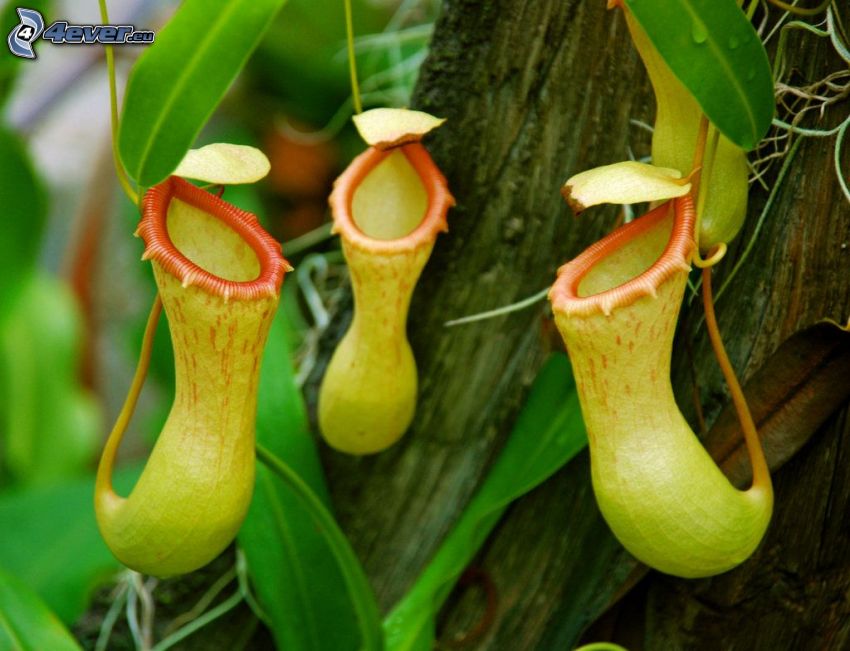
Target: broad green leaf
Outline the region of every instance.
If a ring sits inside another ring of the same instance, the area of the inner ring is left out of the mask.
[[[122,567],[103,542],[97,527],[93,505],[94,477],[68,481],[50,485],[0,493],[0,567],[23,581],[41,597],[63,622],[71,625],[85,612],[92,590]],[[120,470],[114,478],[119,490],[129,490],[140,473],[140,468]]]
[[[437,613],[463,571],[478,551],[510,503],[543,482],[583,449],[587,442],[578,399],[568,360],[564,355],[556,354],[551,357],[541,370],[505,446],[479,489],[412,588],[393,609],[384,621],[387,651],[425,651],[433,648],[435,640],[434,625]]]
[[[0,570],[0,648],[12,651],[80,651],[80,647],[58,619],[30,588],[18,579]]]
[[[242,68],[284,0],[185,0],[168,24],[156,36],[155,42],[147,49],[134,66],[128,82],[119,134],[120,156],[129,174],[142,186],[148,187],[166,178],[178,165],[230,85]]]
[[[695,98],[710,121],[733,143],[746,150],[753,149],[768,130],[774,113],[773,78],[765,50],[756,32],[734,0],[625,0],[626,5],[672,71]]]
[[[344,587],[343,576],[332,553],[325,532],[316,522],[301,500],[263,464],[258,464],[256,488],[250,510],[238,538],[247,559],[256,591],[279,648],[283,649],[343,651],[359,648],[360,633],[353,605]],[[294,469],[327,507],[330,503],[315,445],[300,392],[295,382],[288,339],[290,333],[283,309],[279,311],[272,327],[263,360],[258,401],[257,432],[258,441]]]
[[[16,136],[0,125],[0,197],[2,233],[0,237],[0,322],[13,302],[24,281],[31,273],[36,261],[47,212],[47,202],[45,192],[33,168],[23,145]],[[4,54],[13,58],[8,52]]]
[[[100,414],[95,400],[79,383],[79,352],[82,329],[76,304],[69,287],[60,281],[43,274],[33,273],[25,281],[20,294],[0,327],[0,421],[4,435],[0,441],[4,464],[15,484],[40,483],[81,475],[93,462],[100,439]]]

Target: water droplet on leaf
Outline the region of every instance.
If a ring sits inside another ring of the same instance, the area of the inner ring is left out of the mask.
[[[695,43],[700,44],[705,43],[708,37],[708,32],[706,27],[702,21],[698,19],[694,19],[691,32],[692,38]]]
[[[740,41],[738,37],[734,36],[731,36],[728,41],[728,45],[730,49],[735,49],[740,46]]]

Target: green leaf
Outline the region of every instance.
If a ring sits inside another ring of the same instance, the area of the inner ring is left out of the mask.
[[[0,322],[13,303],[25,279],[32,273],[39,249],[47,212],[47,201],[44,189],[33,169],[26,151],[19,139],[0,125],[0,197],[2,232],[0,239]]]
[[[734,0],[625,0],[626,5],[674,74],[692,94],[710,121],[731,141],[745,150],[753,149],[769,129],[774,112],[773,79],[767,55],[758,35]]]
[[[79,385],[79,352],[82,328],[74,297],[66,284],[45,274],[36,273],[25,279],[21,294],[0,327],[0,423],[5,436],[0,441],[6,467],[15,483],[40,483],[81,475],[93,461],[99,444],[101,423],[99,409],[93,397]]]
[[[354,606],[344,587],[344,579],[330,546],[326,531],[316,524],[315,517],[296,494],[263,464],[258,464],[255,494],[247,517],[238,538],[247,560],[257,594],[279,648],[303,651],[344,651],[357,648],[360,634]],[[257,432],[258,442],[297,471],[301,478],[326,507],[330,503],[320,463],[300,392],[295,382],[290,353],[288,323],[281,308],[272,326],[263,361],[258,399]]]
[[[14,577],[0,570],[0,649],[8,649],[14,651],[79,651],[80,647],[57,618],[29,587]]]
[[[121,567],[103,542],[97,527],[93,505],[94,477],[85,478],[0,494],[0,567],[23,581],[41,597],[63,622],[70,624],[76,621],[85,610],[93,589],[112,575]],[[140,467],[116,472],[116,486],[121,490],[129,490],[140,473]],[[52,649],[49,645],[39,649]]]
[[[331,513],[318,497],[291,467],[262,446],[257,445],[257,458],[279,478],[301,502],[312,518],[316,527],[323,531],[326,540],[343,578],[344,588],[351,599],[351,603],[355,611],[359,629],[358,638],[347,641],[363,651],[382,651],[384,647],[377,604],[368,579],[353,549]]]
[[[154,185],[168,176],[177,166],[249,57],[284,0],[186,0],[134,66],[128,82],[119,134],[120,156],[129,174],[143,187]]]
[[[388,651],[425,651],[433,648],[435,641],[434,623],[439,610],[463,571],[478,551],[510,503],[542,483],[584,448],[587,442],[576,390],[568,359],[562,353],[551,356],[540,372],[506,444],[481,486],[430,562],[409,591],[383,621]]]

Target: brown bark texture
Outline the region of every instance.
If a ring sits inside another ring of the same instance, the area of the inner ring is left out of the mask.
[[[419,404],[414,424],[401,442],[380,456],[354,458],[323,450],[338,517],[371,578],[382,609],[389,609],[415,579],[470,498],[498,452],[552,340],[547,305],[464,326],[446,329],[444,321],[512,303],[552,283],[557,266],[612,228],[617,211],[603,210],[574,219],[558,192],[566,177],[584,169],[648,153],[648,136],[629,119],[652,123],[653,105],[650,89],[619,12],[607,12],[602,0],[446,0],[414,97],[415,107],[449,119],[427,143],[458,202],[449,215],[450,232],[440,237],[416,290],[408,328],[420,372]],[[777,503],[773,524],[755,556],[736,570],[711,580],[683,581],[646,572],[610,535],[593,500],[586,454],[581,455],[543,485],[512,506],[476,560],[498,589],[498,615],[483,637],[468,648],[492,650],[568,649],[582,638],[613,639],[636,649],[841,649],[850,646],[849,429],[846,409],[832,414],[775,479]],[[716,291],[754,238],[754,245],[716,307],[730,356],[743,381],[750,378],[787,337],[825,318],[846,322],[850,312],[850,210],[835,179],[832,138],[804,141],[762,223],[758,222],[769,193],[753,187],[747,224],[715,274]],[[674,356],[674,380],[680,405],[693,422],[695,385],[709,426],[729,400],[702,324],[700,300],[686,300]],[[787,55],[802,79],[818,79],[841,65],[827,42],[797,34],[791,39]],[[457,591],[445,606],[440,623],[443,640],[475,626],[484,608],[480,590]],[[818,127],[834,126],[850,109],[846,100],[833,106]],[[327,353],[344,330],[343,323],[324,342]],[[850,384],[850,368],[834,377]],[[850,170],[850,157],[845,150],[841,167]],[[315,403],[316,380],[307,395]]]

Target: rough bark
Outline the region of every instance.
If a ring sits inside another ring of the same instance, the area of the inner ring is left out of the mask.
[[[626,158],[627,146],[645,147],[645,137],[628,124],[631,117],[647,121],[653,112],[648,87],[619,13],[605,13],[603,2],[498,0],[492,2],[446,1],[415,96],[415,106],[450,119],[428,144],[459,203],[449,216],[451,233],[441,237],[416,292],[409,329],[420,371],[420,398],[416,421],[401,443],[377,457],[354,459],[326,451],[325,458],[339,519],[366,567],[384,609],[391,606],[424,566],[480,481],[509,430],[530,381],[548,349],[543,307],[468,326],[445,329],[443,321],[513,302],[550,284],[557,266],[611,227],[614,212],[574,221],[557,193],[563,180],[578,170]],[[682,582],[651,575],[600,631],[652,648],[691,648],[695,640],[707,640],[705,648],[750,648],[768,625],[766,648],[791,648],[781,641],[809,634],[807,648],[829,648],[846,635],[848,571],[846,524],[838,524],[850,491],[843,479],[841,441],[847,437],[846,421],[839,417],[823,428],[793,465],[777,477],[777,512],[769,536],[757,555],[741,568],[714,581]],[[568,649],[625,585],[636,564],[608,533],[592,499],[586,455],[580,457],[511,509],[478,558],[499,590],[499,615],[477,649]],[[733,363],[747,379],[786,337],[826,316],[846,320],[850,301],[849,252],[839,245],[850,240],[850,211],[841,196],[831,164],[831,142],[805,142],[750,254],[717,309]],[[674,376],[683,409],[692,413],[693,368],[709,423],[729,400],[706,339],[698,299],[686,307],[676,352]],[[472,590],[449,601],[441,625],[446,639],[474,625],[481,613],[481,595]],[[807,41],[790,52],[795,65],[812,79],[835,63],[824,44],[814,47]],[[716,276],[720,285],[752,236],[767,193],[754,190],[748,223]],[[753,624],[779,603],[782,615]],[[732,606],[750,604],[741,617]]]

